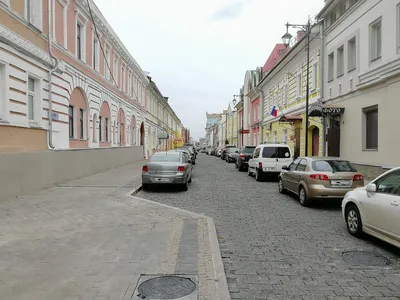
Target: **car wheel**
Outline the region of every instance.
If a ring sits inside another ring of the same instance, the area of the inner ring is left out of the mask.
[[[299,200],[301,205],[306,207],[310,205],[310,201],[306,192],[305,188],[302,185],[299,190]]]
[[[256,170],[255,177],[256,181],[260,181],[258,182],[262,181],[262,179],[263,175],[261,170],[257,169]]]
[[[346,210],[346,215],[345,213],[346,219],[347,229],[351,235],[358,237],[362,236],[362,223],[360,214],[358,208],[354,205],[350,205]]]
[[[193,182],[192,181],[192,177],[191,176],[188,182],[189,183]]]
[[[286,193],[286,190],[283,186],[283,182],[281,178],[280,177],[278,183],[279,193],[284,194]]]
[[[188,191],[188,180],[185,181],[187,182],[182,185],[182,190],[184,191]]]
[[[252,174],[249,166],[248,168],[248,176],[252,176]]]

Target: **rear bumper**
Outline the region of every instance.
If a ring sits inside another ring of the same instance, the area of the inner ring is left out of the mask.
[[[182,184],[186,183],[186,175],[182,173],[183,174],[169,175],[155,175],[143,174],[142,177],[142,184],[155,184],[159,185],[172,184]],[[161,181],[157,180],[159,179],[163,179]]]
[[[322,185],[311,185],[307,186],[308,192],[308,197],[314,199],[343,199],[346,193],[355,189],[356,188],[361,187],[364,185],[362,184],[363,185],[358,185],[355,187],[333,188],[327,188]]]

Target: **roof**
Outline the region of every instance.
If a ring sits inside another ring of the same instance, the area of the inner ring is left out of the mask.
[[[333,4],[335,0],[326,0],[325,3],[325,5],[319,13],[317,14],[317,18],[320,18],[329,7]]]
[[[281,58],[287,51],[288,50],[285,46],[285,45],[281,43],[282,44],[276,44],[269,57],[263,67],[263,73],[265,73],[271,70],[277,63]]]

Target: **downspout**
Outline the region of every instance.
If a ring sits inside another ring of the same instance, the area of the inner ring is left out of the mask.
[[[260,106],[258,114],[259,114],[259,144],[262,144],[263,130],[263,125],[264,107],[264,91],[258,87],[256,87],[256,92],[257,90],[260,94]]]
[[[53,27],[52,8],[51,10],[52,4],[52,0],[48,0],[48,51],[50,56],[54,61],[55,63],[53,68],[49,70],[48,79],[48,89],[49,97],[48,95],[49,105],[49,141],[48,141],[50,149],[54,149],[55,147],[53,144],[53,133],[52,110],[52,77],[53,73],[57,70],[59,62],[58,62],[57,58],[53,55],[52,48],[53,31]]]
[[[320,92],[321,102],[322,103],[324,99],[324,69],[325,59],[324,55],[325,51],[324,52],[325,47],[324,42],[325,44],[324,35],[324,20],[321,20],[321,28],[320,32],[321,38],[321,59],[320,78],[321,82]],[[324,116],[322,117],[323,129],[323,156],[326,156],[326,130],[327,132],[326,117]]]

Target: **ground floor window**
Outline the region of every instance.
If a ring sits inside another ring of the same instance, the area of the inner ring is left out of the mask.
[[[109,118],[105,118],[105,136],[106,142],[109,142],[110,141],[109,130]]]
[[[84,139],[84,111],[83,109],[79,109],[79,116],[80,132],[80,139]]]
[[[378,149],[378,106],[372,106],[363,109],[363,114],[364,139],[364,148],[367,150],[374,150]]]
[[[73,106],[69,106],[69,136],[70,138],[74,138],[74,108]]]

